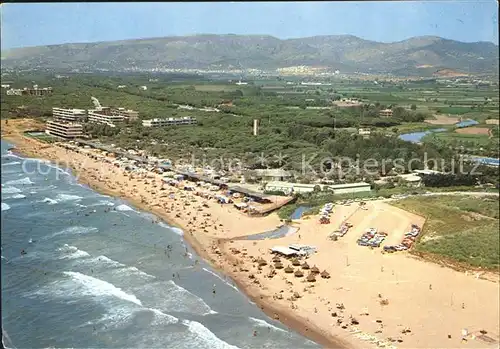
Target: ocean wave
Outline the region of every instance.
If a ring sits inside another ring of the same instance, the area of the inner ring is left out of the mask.
[[[13,195],[9,198],[15,199],[19,199],[26,198],[26,196],[22,194],[15,194]]]
[[[119,205],[115,208],[117,212],[118,211],[135,211],[130,207],[126,205],[122,204],[120,205]]]
[[[164,228],[168,229],[172,231],[178,235],[181,236],[185,235],[184,234],[183,230],[179,228],[171,226],[163,222],[160,222],[157,224]]]
[[[73,226],[71,226],[55,233],[54,233],[49,236],[44,238],[44,240],[52,238],[61,235],[65,234],[69,235],[80,234],[84,234],[96,232],[98,231],[98,229],[94,227]]]
[[[142,303],[135,295],[127,293],[112,284],[102,280],[77,272],[65,271],[63,274],[70,277],[72,280],[81,286],[81,291],[83,295],[100,296],[112,296],[142,306]]]
[[[1,204],[1,211],[5,211],[10,209],[10,206],[7,204],[3,202]]]
[[[2,187],[1,191],[3,195],[4,194],[10,194],[21,193],[22,191],[18,188],[12,186],[8,186],[6,187]]]
[[[72,201],[83,199],[82,198],[81,196],[66,194],[59,194],[56,196],[56,200],[59,202]]]
[[[150,279],[155,279],[156,277],[147,273],[143,271],[142,271],[136,267],[127,267],[123,268],[120,268],[115,271],[120,274],[133,275],[137,275]]]
[[[198,348],[217,349],[240,349],[220,339],[212,332],[207,328],[200,323],[195,321],[186,320],[182,320],[182,324],[186,325],[189,331],[190,332],[195,335],[197,340],[196,343],[189,343],[194,347]],[[201,338],[201,342],[199,341]]]
[[[57,249],[58,251],[63,253],[63,255],[58,259],[75,259],[79,258],[88,257],[91,255],[85,251],[81,250],[80,251],[77,247],[68,245],[69,244],[64,244],[64,246],[62,247]]]
[[[134,293],[139,296],[144,295],[145,297],[152,298],[156,300],[155,304],[149,305],[162,310],[167,309],[171,311],[183,312],[201,315],[217,314],[204,301],[204,300],[178,285],[174,281],[170,280],[169,281],[165,281],[150,283],[140,286],[134,288]]]
[[[5,184],[8,185],[27,185],[34,184],[34,182],[28,177],[24,177],[24,178],[16,180],[7,181]]]
[[[208,269],[204,268],[202,268],[204,271],[214,276],[220,280],[227,285],[239,292],[238,288],[234,285],[229,282],[221,277],[221,276],[214,272]]]
[[[22,162],[18,162],[17,161],[13,162],[3,163],[2,166],[10,166],[22,164],[20,163]]]
[[[289,332],[285,330],[275,326],[269,323],[264,320],[259,319],[251,317],[248,318],[258,326],[261,327],[271,328],[276,331],[288,333]]]
[[[46,203],[50,205],[57,204],[58,202],[59,201],[46,197],[40,202],[42,202]]]
[[[10,151],[9,150],[6,154],[2,155],[2,158],[7,158],[11,157],[21,159],[25,159],[20,156],[16,155]]]
[[[116,205],[112,202],[108,200],[99,200],[97,203],[89,204],[88,207],[101,206],[112,206]]]
[[[177,323],[179,320],[175,317],[171,315],[163,313],[163,312],[158,309],[152,308],[146,308],[151,311],[155,314],[155,318],[151,324],[154,325],[161,325]]]
[[[54,281],[47,285],[40,287],[33,291],[27,292],[24,295],[29,298],[40,297],[68,299],[72,301],[79,299],[83,296],[90,296],[95,299],[113,297],[142,307],[141,301],[135,295],[128,293],[108,282],[82,273],[69,271],[64,271],[62,274],[67,277]]]

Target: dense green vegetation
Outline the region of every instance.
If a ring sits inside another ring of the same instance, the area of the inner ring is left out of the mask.
[[[22,87],[37,83],[40,87],[52,86],[55,94],[46,97],[14,96],[2,96],[2,118],[31,116],[45,118],[49,117],[53,106],[84,108],[93,108],[90,97],[97,97],[104,106],[123,107],[139,111],[141,118],[195,116],[199,125],[159,128],[143,128],[140,122],[113,129],[92,125],[86,126],[86,130],[95,138],[127,148],[143,148],[158,156],[187,160],[191,157],[213,159],[223,157],[226,161],[238,157],[248,168],[281,167],[297,170],[303,178],[302,168],[309,163],[316,172],[322,167],[327,170],[332,168],[332,158],[345,157],[362,162],[369,158],[378,161],[371,176],[363,172],[330,171],[327,177],[346,181],[368,179],[392,170],[394,159],[401,158],[405,163],[414,158],[422,159],[426,152],[428,158],[444,159],[447,165],[461,150],[437,137],[425,142],[423,146],[401,141],[397,136],[401,133],[435,127],[422,121],[432,117],[438,110],[460,102],[460,108],[470,108],[472,118],[484,120],[495,116],[488,111],[479,112],[477,107],[498,109],[498,87],[477,88],[472,85],[463,86],[455,85],[445,86],[433,80],[409,82],[380,82],[376,85],[369,81],[353,80],[327,80],[328,85],[316,86],[299,85],[300,79],[271,78],[252,81],[247,85],[236,85],[226,79],[184,75],[120,74],[95,75],[89,74],[67,74],[63,77],[59,76],[28,73],[11,74],[3,78],[10,81],[13,87]],[[481,149],[471,146],[462,150],[466,153],[493,154],[499,138],[482,138]],[[358,98],[363,101],[359,107],[335,107],[332,101],[347,98]],[[379,109],[393,108],[393,118],[379,118]],[[253,119],[259,120],[259,136],[252,135]],[[371,129],[370,138],[358,135],[359,127]],[[414,162],[406,171],[424,167],[423,162]],[[219,112],[200,110],[205,107],[218,108]],[[187,105],[197,109],[179,108],[179,105]],[[264,162],[258,158],[262,155],[268,159]],[[147,86],[147,90],[141,90],[140,86]]]
[[[444,257],[449,260],[456,261],[475,267],[492,268],[498,268],[500,264],[499,215],[499,205],[498,198],[475,198],[456,196],[451,199],[447,197],[417,197],[405,199],[395,203],[394,205],[411,212],[424,216],[427,220],[423,228],[423,232],[416,245],[415,251],[439,257]]]

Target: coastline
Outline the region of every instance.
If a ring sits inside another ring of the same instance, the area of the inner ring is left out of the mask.
[[[230,256],[226,254],[226,264],[216,257],[222,256],[211,252],[210,246],[219,245],[220,239],[215,239],[203,234],[196,235],[188,233],[190,229],[173,216],[164,211],[145,203],[131,195],[124,195],[123,191],[112,189],[102,182],[95,180],[83,170],[76,167],[73,162],[68,162],[70,169],[80,184],[86,185],[90,188],[102,194],[123,199],[139,210],[151,213],[170,225],[183,231],[183,239],[195,250],[197,254],[213,268],[229,277],[243,294],[244,294],[268,316],[282,323],[282,324],[325,348],[345,349],[350,348],[362,348],[359,344],[346,341],[322,330],[316,325],[301,317],[282,306],[273,304],[273,299],[259,294],[258,289],[247,284],[242,280],[242,276],[232,271],[230,267]],[[2,134],[2,138],[15,146],[13,152],[21,155],[50,161],[56,164],[59,158],[49,153],[41,154],[40,149],[49,150],[54,147],[20,134]],[[221,246],[226,243],[222,241]]]
[[[58,146],[46,144],[25,136],[20,130],[27,120],[2,130],[2,138],[17,145],[16,152],[70,166],[78,181],[104,194],[125,199],[138,209],[150,212],[172,225],[183,229],[185,241],[211,266],[231,278],[243,293],[269,316],[326,348],[409,348],[422,347],[493,348],[492,344],[480,338],[483,330],[498,345],[499,316],[498,283],[481,280],[472,274],[462,273],[431,263],[418,260],[404,253],[385,255],[376,249],[360,248],[356,243],[357,237],[369,227],[378,227],[389,233],[387,243],[398,243],[412,223],[422,226],[426,219],[382,202],[368,202],[364,211],[352,206],[337,205],[331,217],[333,224],[320,224],[314,219],[293,221],[301,232],[276,239],[244,240],[239,238],[275,229],[281,220],[274,214],[264,217],[248,217],[229,205],[219,205],[178,188],[163,185],[160,175],[153,174],[143,175],[128,174],[110,164],[91,159],[87,155],[70,151]],[[318,252],[307,259],[307,263],[329,271],[330,279],[319,279],[314,284],[280,270],[274,278],[268,276],[268,267],[259,268],[256,256],[270,261],[269,247],[292,243],[308,244],[318,247]],[[344,237],[334,244],[327,238],[336,224],[348,219],[355,227]],[[459,334],[464,327],[470,330],[468,339],[461,342]],[[382,296],[391,301],[389,306],[382,305]],[[438,308],[439,316],[434,315]]]

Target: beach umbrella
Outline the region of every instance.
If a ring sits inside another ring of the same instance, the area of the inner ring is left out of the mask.
[[[310,273],[307,277],[307,281],[310,282],[315,282],[316,280],[315,275],[312,273]]]
[[[306,270],[310,269],[310,266],[306,263],[308,262],[304,262],[302,265],[302,269]]]
[[[313,266],[311,269],[311,273],[318,274],[320,273],[320,271],[317,266]]]
[[[300,262],[297,258],[293,258],[291,261],[292,265],[295,266],[300,266]]]
[[[327,279],[330,278],[330,274],[325,270],[322,272],[321,272],[320,276],[323,278]]]
[[[278,256],[274,256],[272,259],[272,261],[276,263],[281,261],[281,260]]]
[[[264,259],[260,258],[257,260],[257,262],[259,266],[263,266],[267,265],[267,263]]]
[[[294,271],[294,269],[290,266],[288,266],[284,269],[285,273],[293,273]]]
[[[276,264],[274,265],[276,269],[283,269],[284,266],[283,265],[281,262],[276,262],[278,263],[274,263]]]
[[[295,274],[295,277],[303,277],[304,275],[304,274],[299,268],[296,272],[295,270],[294,276]]]

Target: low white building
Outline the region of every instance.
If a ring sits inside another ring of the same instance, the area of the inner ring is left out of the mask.
[[[196,118],[190,117],[182,117],[180,118],[165,118],[161,119],[155,118],[156,119],[143,120],[142,123],[143,127],[161,127],[179,125],[192,125],[197,124],[197,122]]]
[[[256,176],[264,181],[283,181],[292,178],[293,176],[290,172],[282,169],[257,169],[255,170],[254,171]]]
[[[307,184],[284,182],[280,182],[276,181],[267,183],[266,188],[265,186],[266,191],[281,191],[285,193],[306,193],[313,192],[315,187],[318,186],[322,190],[328,190],[333,191],[334,194],[340,194],[362,192],[367,192],[371,191],[371,184],[363,182],[342,184],[333,184],[329,185],[325,184]]]

